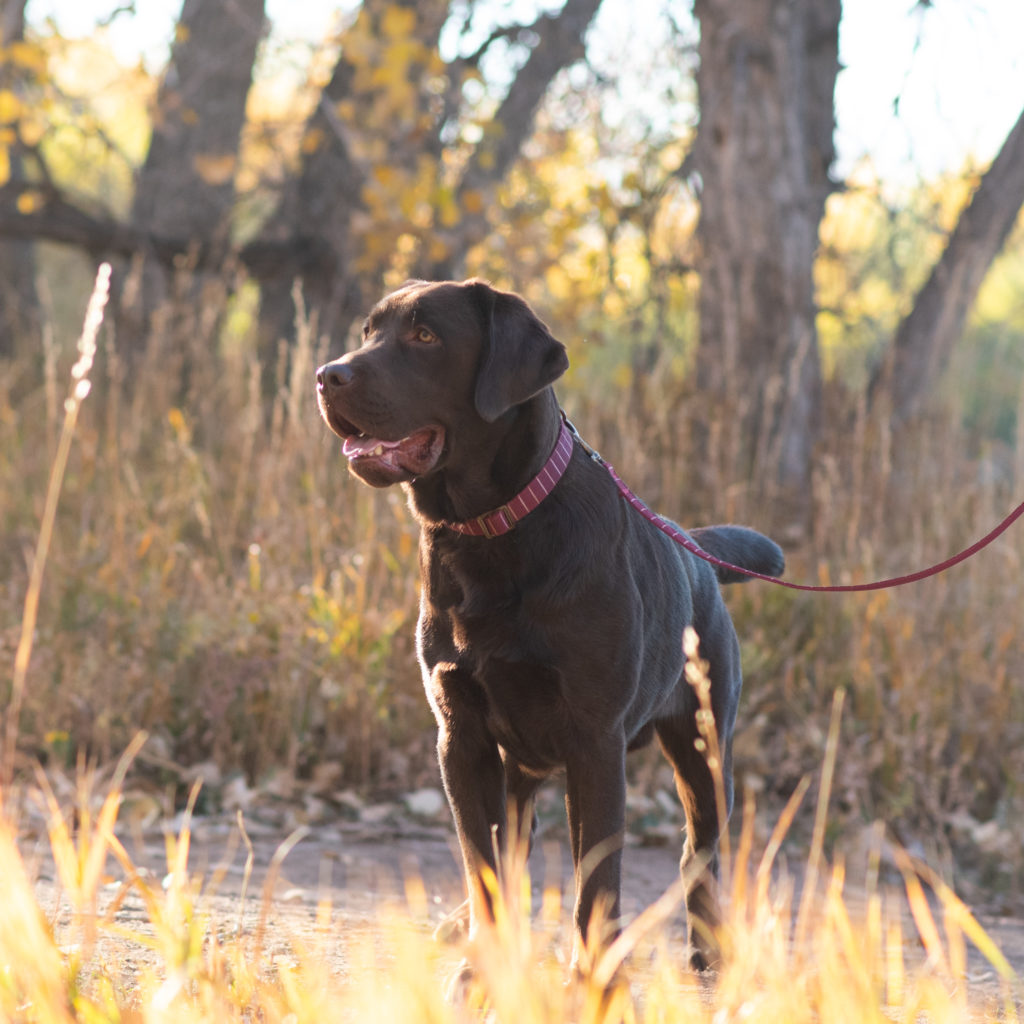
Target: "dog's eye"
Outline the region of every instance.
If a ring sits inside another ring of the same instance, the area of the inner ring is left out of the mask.
[[[416,341],[424,345],[436,344],[439,340],[435,333],[426,326],[421,326],[415,329],[414,337]]]

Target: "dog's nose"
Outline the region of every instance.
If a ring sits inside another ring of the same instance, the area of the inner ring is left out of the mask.
[[[318,390],[322,392],[344,387],[352,381],[353,373],[350,365],[342,361],[338,361],[323,365],[317,372],[316,377]]]

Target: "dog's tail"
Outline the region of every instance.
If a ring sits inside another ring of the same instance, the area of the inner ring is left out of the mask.
[[[751,571],[775,577],[781,576],[785,567],[784,552],[773,540],[750,528],[732,525],[721,525],[694,529],[687,532],[703,550],[717,558]],[[750,578],[738,572],[714,565],[720,583],[737,583],[744,582]]]

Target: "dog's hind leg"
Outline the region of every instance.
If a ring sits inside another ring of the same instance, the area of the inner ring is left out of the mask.
[[[721,957],[717,933],[720,922],[718,845],[721,832],[727,825],[728,814],[731,810],[733,789],[728,739],[722,746],[723,761],[722,770],[717,780],[702,752],[698,751],[695,744],[699,737],[695,718],[681,716],[657,722],[656,730],[663,750],[674,770],[676,787],[686,815],[686,836],[679,869],[684,885],[691,967],[700,971],[715,967]],[[720,821],[718,786],[727,811],[726,821]]]

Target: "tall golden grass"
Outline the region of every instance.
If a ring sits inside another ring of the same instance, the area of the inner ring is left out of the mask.
[[[409,788],[435,778],[432,737],[409,642],[416,609],[415,530],[399,494],[370,492],[351,481],[315,410],[310,381],[327,348],[300,317],[295,345],[281,353],[273,396],[264,398],[242,309],[224,318],[214,299],[185,316],[158,318],[146,345],[131,355],[102,333],[90,401],[75,410],[73,448],[58,383],[72,356],[51,342],[40,365],[26,356],[0,376],[0,563],[3,649],[16,652],[5,727],[2,848],[4,1008],[14,1019],[187,1019],[307,1016],[320,1015],[395,1006],[396,1019],[458,1019],[435,999],[438,955],[417,926],[394,925],[352,940],[352,973],[341,982],[327,974],[319,950],[300,950],[296,968],[264,963],[242,938],[224,945],[183,877],[187,832],[175,844],[180,887],[166,894],[148,891],[115,838],[118,780],[94,821],[82,812],[76,832],[61,824],[69,810],[51,804],[51,847],[75,915],[72,938],[53,934],[41,917],[16,849],[17,804],[30,790],[35,759],[46,765],[112,764],[147,730],[133,773],[155,785],[188,790],[174,767],[202,759],[255,778],[278,768],[302,777],[326,760],[340,763],[347,785]],[[669,953],[654,952],[643,998],[556,984],[550,933],[531,928],[517,910],[478,953],[485,998],[502,1020],[671,1019],[681,1006],[701,1021],[717,1012],[768,1019],[961,1019],[964,936],[980,947],[1007,980],[1008,968],[946,883],[955,873],[960,889],[1016,908],[1024,872],[1019,779],[1024,776],[1019,577],[1024,538],[1012,535],[954,574],[911,590],[863,597],[815,598],[749,585],[730,597],[744,647],[747,687],[736,751],[738,775],[793,844],[810,846],[812,870],[828,880],[824,897],[809,886],[797,913],[759,870],[750,885],[752,817],[744,820],[729,881],[733,950],[710,998]],[[790,556],[790,573],[805,578],[887,575],[935,560],[988,529],[1024,489],[1024,445],[978,454],[954,423],[939,419],[894,441],[855,400],[820,441],[810,534]],[[685,408],[686,388],[667,373],[632,382],[628,402],[603,402],[597,389],[562,388],[573,418],[651,503],[684,522],[735,519],[782,530],[763,494],[750,495],[721,451],[695,452]],[[906,926],[877,889],[860,920],[843,904],[844,869],[826,867],[830,843],[882,819],[897,839],[918,844],[940,873],[925,876],[943,913],[940,928],[921,892],[921,871],[902,860],[905,890],[927,958],[921,974],[905,957]],[[126,884],[143,891],[151,927],[167,939],[153,972],[123,990],[111,964],[88,960],[100,931],[122,928],[97,900],[107,851],[119,857]],[[848,710],[834,735],[834,796],[828,820],[789,800],[826,748],[834,692],[846,691]],[[46,586],[37,586],[39,523],[53,518]],[[714,493],[685,488],[698,458],[721,479]],[[47,501],[47,480],[66,457],[61,505]],[[505,988],[538,1001],[516,1014],[502,1001]],[[634,929],[632,952],[665,944]],[[517,964],[510,982],[487,958]],[[641,761],[640,778],[657,778],[651,761]]]
[[[633,920],[608,948],[590,947],[578,972],[567,971],[567,924],[558,887],[545,890],[536,922],[524,846],[504,852],[499,879],[490,878],[496,918],[462,949],[475,974],[461,1003],[445,1002],[443,980],[453,961],[429,936],[424,903],[410,883],[408,905],[381,914],[368,926],[334,914],[325,892],[306,929],[278,922],[267,885],[258,925],[220,919],[210,909],[217,882],[193,876],[189,864],[192,799],[178,834],[167,837],[167,875],[162,885],[138,870],[118,837],[117,815],[124,776],[144,737],[127,750],[105,794],[96,794],[91,773],[80,772],[78,800],[62,808],[42,780],[48,810],[50,848],[66,913],[45,916],[36,900],[10,817],[0,815],[0,1020],[16,1022],[280,1022],[356,1020],[459,1022],[480,1019],[511,1024],[762,1021],[821,1022],[1018,1021],[1019,980],[1006,959],[961,900],[903,852],[897,855],[905,883],[902,893],[879,884],[876,864],[855,911],[848,900],[842,861],[829,866],[821,859],[823,825],[839,743],[839,698],[835,705],[815,816],[819,826],[796,912],[793,880],[776,876],[774,861],[808,786],[795,792],[759,857],[755,852],[753,807],[748,799],[737,844],[723,849],[723,962],[718,973],[700,978],[682,967],[687,959],[665,925],[680,907],[678,884]],[[997,982],[972,990],[967,965],[967,943],[980,950]],[[144,918],[122,913],[128,895],[142,899]],[[692,682],[702,687],[704,667],[692,655]],[[717,746],[710,720],[704,730],[711,758]]]
[[[348,477],[337,445],[318,419],[310,381],[328,346],[300,316],[295,345],[281,349],[270,397],[263,392],[244,297],[228,307],[216,293],[205,302],[159,316],[145,340],[102,333],[90,398],[81,411],[50,552],[49,586],[41,594],[33,665],[18,715],[21,771],[36,757],[71,767],[79,751],[110,764],[141,727],[152,734],[140,765],[158,786],[176,783],[172,766],[206,761],[256,779],[278,768],[302,777],[324,760],[341,765],[344,786],[413,787],[436,780],[432,731],[410,645],[417,604],[414,526],[398,491],[373,492]],[[885,594],[825,597],[788,594],[757,583],[729,589],[744,649],[746,688],[738,743],[739,775],[762,791],[761,804],[779,809],[800,777],[819,761],[834,690],[848,690],[835,828],[886,818],[907,842],[919,837],[935,860],[949,867],[961,844],[978,864],[988,888],[1010,899],[1024,888],[1024,845],[1013,824],[1024,818],[1019,780],[1024,773],[1024,656],[1018,598],[1024,528],[944,577]],[[1024,446],[981,445],[942,415],[893,439],[879,413],[833,386],[808,503],[810,532],[788,547],[789,577],[810,581],[872,578],[912,570],[946,556],[988,530],[1024,493]],[[742,520],[786,539],[791,526],[764,493],[753,494],[717,432],[706,452],[695,447],[690,410],[700,402],[669,368],[631,378],[587,364],[582,362],[559,387],[572,418],[646,501],[685,524]],[[48,472],[64,422],[59,380],[78,355],[51,341],[43,361],[25,356],[0,374],[0,597],[1,648],[15,648]],[[970,840],[976,824],[985,827],[991,856]]]

